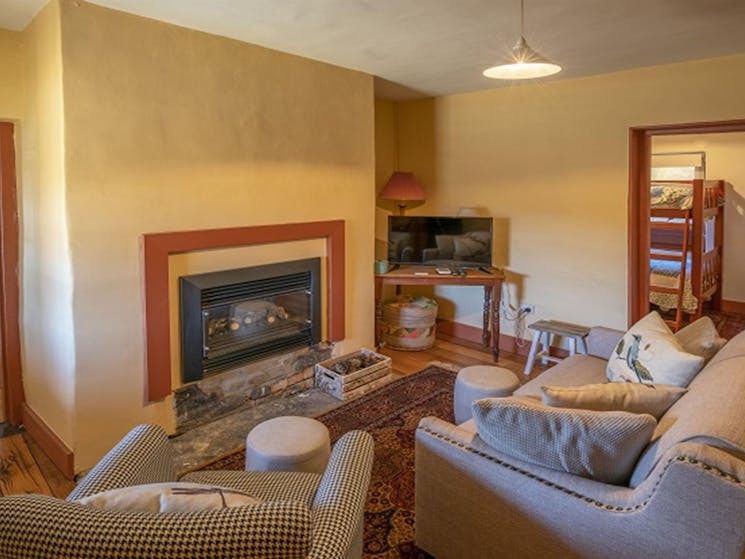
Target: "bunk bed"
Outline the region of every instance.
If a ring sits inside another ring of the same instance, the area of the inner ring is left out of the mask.
[[[649,301],[664,310],[675,309],[675,318],[666,321],[675,331],[682,325],[685,313],[691,321],[701,316],[704,302],[710,300],[716,309],[721,301],[721,275],[723,228],[724,181],[696,179],[685,181],[651,182],[650,193],[650,250],[649,254],[650,284]]]

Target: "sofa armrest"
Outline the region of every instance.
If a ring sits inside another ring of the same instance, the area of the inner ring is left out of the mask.
[[[600,326],[596,326],[591,328],[587,338],[588,354],[603,359],[608,360],[611,356],[616,346],[625,333],[622,331]]]
[[[719,558],[740,559],[745,546],[745,482],[735,475],[721,475],[721,470],[685,453],[666,456],[666,462],[656,474],[635,489],[605,484],[524,463],[490,449],[478,436],[436,419],[426,418],[421,422],[416,434],[416,544],[440,559],[463,557],[466,550],[473,557],[492,556],[495,549],[514,559],[548,556],[629,559],[647,556],[671,557],[715,556]],[[729,470],[742,468],[737,458],[717,456]]]
[[[362,527],[363,515],[372,469],[374,445],[372,437],[369,433],[362,431],[351,431],[342,436],[335,444],[326,469],[320,482],[311,510],[313,521],[313,540],[308,559],[343,559],[348,553]]]
[[[144,424],[134,428],[111,450],[90,471],[67,497],[69,502],[107,490],[141,484],[176,481],[172,449],[165,431],[160,426]]]

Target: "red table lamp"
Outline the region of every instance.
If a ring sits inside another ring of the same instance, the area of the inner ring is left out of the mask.
[[[406,202],[415,201],[425,201],[425,197],[423,189],[412,172],[405,172],[395,171],[390,177],[380,195],[381,199],[392,200],[396,201],[400,215],[404,215],[407,206]]]

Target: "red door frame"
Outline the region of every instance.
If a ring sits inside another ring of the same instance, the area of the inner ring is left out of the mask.
[[[16,157],[14,137],[14,124],[7,122],[0,122],[0,251],[2,260],[0,264],[0,349],[2,356],[0,362],[5,398],[5,412],[8,420],[13,426],[22,422],[22,409],[25,399],[22,382],[19,322],[19,282],[18,278],[19,256],[19,233],[16,170]]]
[[[745,132],[745,119],[734,120],[632,127],[629,136],[628,253],[629,265],[628,288],[628,324],[632,324],[648,313],[649,269],[648,255],[649,251],[649,223],[650,212],[648,186],[650,178],[652,136],[738,132]]]

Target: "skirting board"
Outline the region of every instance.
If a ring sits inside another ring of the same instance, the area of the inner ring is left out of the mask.
[[[739,301],[726,300],[722,300],[720,305],[721,311],[727,312],[740,313],[745,314],[745,302]]]
[[[22,422],[25,429],[29,435],[39,446],[50,459],[60,470],[67,479],[73,480],[75,476],[74,469],[74,454],[66,445],[49,427],[25,402],[22,406]]]
[[[454,341],[459,342],[464,342],[469,345],[474,345],[482,346],[482,329],[477,327],[443,319],[437,319],[437,335],[443,334]],[[519,345],[516,337],[506,334],[500,334],[499,345],[500,351],[517,354],[522,356],[527,357],[530,347],[530,340],[521,341]],[[569,355],[568,351],[564,349],[552,346],[552,355],[563,358]]]

